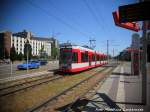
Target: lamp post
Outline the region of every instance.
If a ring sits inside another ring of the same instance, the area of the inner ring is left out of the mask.
[[[143,46],[142,61],[142,102],[145,106],[147,103],[147,21],[143,21],[143,38],[142,36],[143,40],[142,42]]]
[[[28,47],[29,43],[27,43],[27,72],[28,74],[28,60],[29,56],[28,55],[29,55],[28,51]]]
[[[113,49],[112,52],[113,52],[113,58],[112,58],[114,62],[119,63],[117,62],[117,59],[115,59],[115,55],[117,51],[117,49],[114,47],[121,46],[117,44],[117,45],[112,45],[113,46]],[[116,52],[115,51],[116,50]],[[116,60],[116,61],[115,60]]]
[[[26,46],[25,50],[26,48],[26,55],[27,61],[26,59],[27,63],[27,74],[28,72],[29,66],[28,68],[29,64],[29,54],[31,51],[30,52],[31,48],[29,41],[27,40],[25,47]]]

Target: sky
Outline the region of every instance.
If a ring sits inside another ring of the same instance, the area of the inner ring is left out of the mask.
[[[131,35],[136,32],[115,26],[112,14],[113,11],[117,10],[119,6],[124,5],[130,4],[138,2],[137,0],[0,0],[0,31],[10,31],[14,33],[22,31],[25,29],[32,32],[34,36],[43,37],[48,37],[55,36],[55,38],[59,40],[60,43],[66,42],[68,41],[75,44],[80,45],[90,45],[89,42],[90,39],[96,39],[96,45],[95,49],[103,53],[107,53],[107,40],[109,40],[109,53],[112,54],[114,48],[116,55],[125,48],[130,46],[131,42]]]

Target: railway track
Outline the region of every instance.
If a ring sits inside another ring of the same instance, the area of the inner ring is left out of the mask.
[[[0,88],[0,97],[1,97],[15,93],[20,91],[25,90],[29,88],[31,88],[39,85],[53,81],[60,79],[64,78],[62,77],[64,76],[60,76],[56,74],[55,76],[51,75],[51,76],[48,75],[44,76],[40,76],[36,79],[33,78],[33,81],[32,78],[28,81],[28,79],[23,80],[23,82],[14,84],[12,85],[1,87]]]
[[[81,112],[83,108],[83,106],[86,106],[84,105],[88,103],[87,99],[90,98],[85,96],[87,95],[88,96],[92,94],[92,96],[97,92],[97,88],[98,90],[99,88],[102,84],[106,78],[105,76],[103,79],[100,79],[92,85],[90,86],[92,87],[90,87],[84,92],[80,95],[73,101],[61,111],[66,112],[73,112],[71,111],[76,112],[77,111]],[[96,86],[96,90],[95,88]],[[84,104],[83,102],[84,100]]]
[[[2,97],[8,95],[13,94],[20,91],[25,90],[29,88],[30,88],[43,84],[53,81],[63,78],[63,76],[60,76],[56,75],[54,76],[48,76],[42,77],[38,79],[34,80],[26,81],[22,83],[12,85],[1,88],[0,89],[0,97]]]
[[[27,112],[41,111],[39,110],[46,108],[44,107],[48,107],[49,104],[54,104],[59,100],[61,100],[61,96],[62,97],[68,94],[69,93],[73,92],[76,88],[80,88],[80,86],[84,85],[82,84],[87,85],[84,83],[88,83],[88,82],[93,79],[96,75],[98,79],[98,75],[102,73],[107,71],[107,70],[111,68],[112,69],[114,68],[112,67],[106,67],[100,71],[97,72],[93,74],[89,77],[81,81],[66,89],[56,95],[57,96],[49,97],[46,101],[42,102],[41,102],[33,107],[27,110]],[[85,93],[91,89],[92,88],[88,89],[87,90],[84,94],[83,93],[80,97],[80,95],[75,96],[78,98],[74,101],[74,102],[81,97],[81,96],[85,95]],[[96,83],[93,84],[96,84],[102,80],[102,78],[98,80],[97,79]],[[70,104],[73,105],[73,103]]]
[[[4,84],[0,84],[0,91],[6,89],[17,86],[17,85],[22,84],[23,84],[34,81],[35,80],[39,80],[46,77],[50,77],[53,75],[46,74],[44,75],[40,76],[42,75],[34,77],[27,78],[29,77],[21,79],[15,81],[13,80],[9,82],[5,82]]]

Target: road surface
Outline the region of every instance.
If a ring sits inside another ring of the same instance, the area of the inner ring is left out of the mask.
[[[16,63],[12,65],[12,75],[11,72],[11,64],[6,64],[0,65],[0,79],[5,78],[12,76],[21,75],[27,74],[27,70],[18,70],[17,68],[18,62],[16,65]],[[49,61],[47,65],[42,66],[41,65],[39,69],[32,69],[28,70],[28,73],[31,73],[38,72],[51,70],[58,69],[58,61],[52,62],[54,61]]]

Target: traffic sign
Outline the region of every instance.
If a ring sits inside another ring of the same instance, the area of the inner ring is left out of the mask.
[[[144,51],[139,49],[140,50],[137,49],[131,48],[126,50],[130,53],[142,53]]]
[[[119,9],[119,13],[120,17],[119,20],[121,23],[128,22],[139,21],[150,20],[150,13],[149,15],[150,7],[150,1],[146,1],[138,3],[128,5],[120,6]]]
[[[115,24],[118,26],[131,30],[138,32],[140,29],[139,24],[135,22],[132,22],[120,23],[119,18],[120,18],[119,13],[115,11],[114,13],[113,11],[113,16]]]

